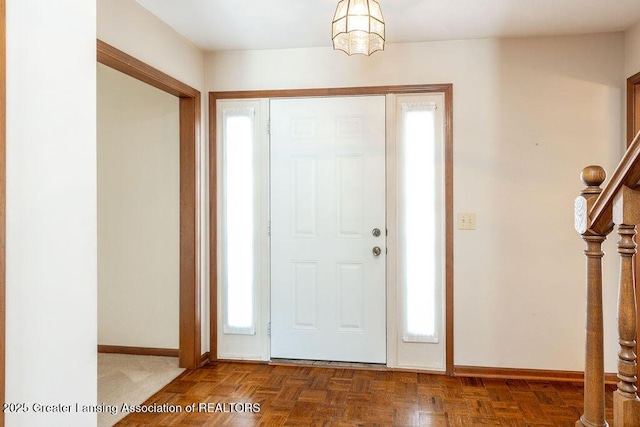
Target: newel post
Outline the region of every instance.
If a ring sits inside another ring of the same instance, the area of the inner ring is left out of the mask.
[[[587,186],[575,200],[575,228],[587,244],[587,248],[584,252],[587,258],[587,305],[586,328],[586,352],[584,394],[584,413],[576,423],[576,427],[603,427],[608,425],[605,419],[605,394],[604,371],[602,284],[602,258],[604,254],[601,249],[602,243],[607,236],[597,234],[589,230],[589,223],[588,212],[601,191],[600,185],[604,182],[606,175],[604,169],[598,166],[588,166],[582,171],[581,180]]]
[[[618,299],[618,326],[620,350],[618,354],[618,381],[617,389],[614,393],[614,426],[640,426],[640,415],[637,391],[637,357],[636,353],[637,315],[634,264],[633,258],[636,253],[636,244],[633,239],[636,234],[636,225],[640,224],[640,193],[627,187],[623,186],[615,197],[613,207],[613,221],[618,227],[618,233],[620,237],[618,244],[618,251],[620,255],[620,279]]]

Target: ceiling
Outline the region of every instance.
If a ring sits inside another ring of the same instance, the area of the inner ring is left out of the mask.
[[[553,35],[622,31],[640,20],[640,0],[379,0],[386,23],[387,43],[397,43],[494,37]],[[314,47],[331,47],[331,23],[338,0],[135,0],[202,49],[208,51],[221,50],[268,49]]]

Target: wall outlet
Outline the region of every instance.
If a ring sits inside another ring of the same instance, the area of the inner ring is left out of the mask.
[[[458,213],[458,230],[476,230],[476,213]]]

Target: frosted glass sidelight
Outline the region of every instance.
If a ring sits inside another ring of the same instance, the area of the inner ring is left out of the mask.
[[[398,204],[399,222],[399,270],[403,293],[404,318],[403,331],[403,342],[438,342],[437,311],[437,289],[439,278],[438,220],[440,203],[438,174],[440,169],[436,158],[435,113],[435,105],[430,103],[402,104],[400,123],[399,160]]]
[[[223,187],[224,207],[222,228],[224,235],[223,261],[225,300],[225,317],[224,332],[232,334],[255,334],[254,311],[255,278],[254,205],[254,183],[255,121],[253,108],[225,110],[223,116]]]

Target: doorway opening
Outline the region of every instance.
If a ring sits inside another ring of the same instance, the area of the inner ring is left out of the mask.
[[[198,276],[198,255],[199,239],[197,233],[197,222],[196,149],[200,131],[200,92],[146,64],[99,40],[97,40],[97,58],[98,62],[179,98],[179,273],[179,345],[178,354],[180,367],[194,369],[202,364],[201,347],[200,302],[200,291],[197,280]],[[136,351],[140,354],[154,354],[155,349]]]

